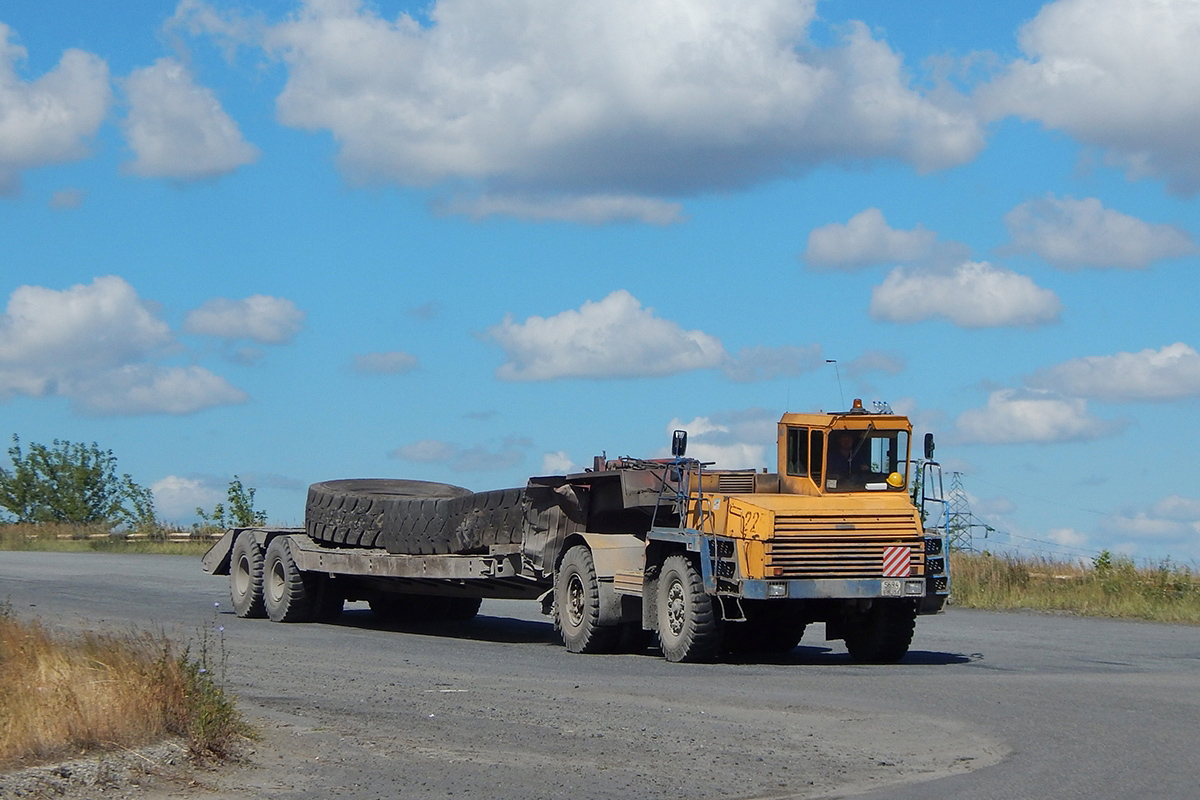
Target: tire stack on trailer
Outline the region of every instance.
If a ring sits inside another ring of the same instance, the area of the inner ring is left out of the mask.
[[[315,540],[346,546],[383,548],[394,554],[462,554],[488,552],[492,547],[519,544],[522,537],[525,512],[525,489],[507,489],[477,493],[453,485],[421,481],[385,479],[352,479],[317,483],[310,486],[306,507],[306,533]]]

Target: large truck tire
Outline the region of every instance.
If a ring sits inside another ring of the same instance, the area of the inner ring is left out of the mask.
[[[474,496],[468,490],[462,490],[465,494],[452,496],[401,498],[394,499],[383,521],[384,532],[379,541],[390,553],[427,555],[459,552],[452,548],[453,533],[460,521],[465,505],[470,503]]]
[[[801,640],[806,628],[805,619],[799,602],[790,600],[748,601],[742,603],[745,621],[725,624],[724,644],[726,651],[732,653],[785,654],[794,649]]]
[[[453,530],[449,534],[446,545],[451,553],[486,552],[491,546],[517,544],[521,543],[525,516],[526,497],[524,488],[513,488],[477,493],[462,501],[462,508]]]
[[[314,603],[316,588],[315,577],[299,570],[291,553],[287,536],[277,536],[270,541],[266,550],[264,567],[263,590],[264,603],[268,617],[274,622],[308,622],[313,620],[315,612]]]
[[[557,570],[554,587],[556,626],[568,652],[590,654],[611,652],[616,644],[620,631],[614,626],[603,627],[599,625],[601,611],[599,582],[590,550],[586,546],[577,545],[570,548],[564,555]]]
[[[912,603],[901,600],[877,600],[868,611],[851,619],[846,631],[845,643],[851,657],[858,663],[896,663],[907,653],[915,630],[916,607]]]
[[[471,496],[470,490],[453,485],[422,481],[387,479],[350,479],[315,483],[309,487],[305,517],[306,532],[312,539],[329,543],[372,548],[389,546],[387,540],[395,538],[387,528],[397,520],[407,519],[410,503],[427,498],[444,500]],[[390,552],[413,552],[408,550],[389,547]],[[402,544],[393,541],[391,546],[398,547]]]
[[[714,660],[722,648],[723,623],[711,597],[705,593],[702,578],[692,561],[684,555],[672,555],[665,559],[658,579],[657,598],[658,633],[662,652],[669,662],[704,662]]]
[[[244,618],[263,618],[267,616],[263,596],[264,549],[252,534],[244,532],[237,535],[230,555],[230,588],[232,605],[237,616]]]

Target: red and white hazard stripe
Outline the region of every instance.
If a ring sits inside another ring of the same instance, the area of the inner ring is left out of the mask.
[[[911,555],[910,548],[906,546],[892,546],[884,548],[882,563],[882,576],[887,577],[907,577],[910,573],[910,563]]]

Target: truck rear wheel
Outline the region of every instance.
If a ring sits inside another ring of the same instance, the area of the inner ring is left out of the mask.
[[[619,635],[617,627],[603,627],[599,626],[600,612],[600,598],[599,583],[590,550],[586,546],[576,545],[568,550],[561,561],[556,575],[555,592],[556,624],[568,652],[593,654],[611,651]]]
[[[725,649],[731,653],[785,654],[794,649],[799,643],[807,626],[797,601],[786,600],[754,601],[743,601],[744,622],[726,623],[725,634]]]
[[[252,534],[243,532],[237,536],[231,552],[230,563],[230,588],[232,605],[237,616],[244,618],[263,618],[267,616],[263,597],[264,552],[262,547]]]
[[[722,646],[723,623],[716,611],[713,598],[705,593],[702,579],[691,560],[681,555],[672,555],[665,560],[658,580],[657,597],[657,611],[659,639],[664,656],[671,662],[699,662],[714,660]]]
[[[310,577],[298,569],[290,551],[287,536],[278,536],[271,540],[266,550],[263,581],[263,598],[268,617],[275,622],[307,622],[313,619],[314,584]]]
[[[877,600],[867,612],[852,619],[846,630],[845,643],[850,655],[855,661],[863,663],[893,663],[900,660],[908,651],[915,628],[916,609],[914,605],[900,600]]]

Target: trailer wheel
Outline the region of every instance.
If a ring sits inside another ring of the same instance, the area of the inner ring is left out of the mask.
[[[657,610],[659,639],[664,656],[671,662],[699,662],[714,660],[722,645],[723,624],[714,606],[713,598],[705,593],[702,579],[691,560],[681,555],[672,555],[665,560],[659,577],[657,594],[658,606]]]
[[[273,622],[306,622],[313,620],[314,610],[315,580],[299,570],[291,554],[286,536],[278,536],[270,541],[266,551],[263,584],[263,594],[267,615]]]
[[[482,598],[474,597],[451,597],[446,599],[446,620],[453,622],[466,622],[475,618],[481,606]]]
[[[555,582],[556,624],[568,652],[589,654],[609,652],[616,643],[619,632],[617,627],[600,627],[600,598],[599,583],[590,551],[586,546],[576,545],[567,551],[559,566]]]
[[[859,663],[893,663],[899,661],[908,651],[915,628],[916,608],[912,604],[897,600],[881,600],[875,602],[869,611],[852,619],[846,628],[845,643],[851,657]]]
[[[263,618],[267,616],[263,597],[264,552],[262,547],[252,534],[244,532],[238,535],[231,550],[230,569],[230,587],[232,604],[237,616],[244,618]]]
[[[335,622],[340,619],[344,609],[345,600],[344,591],[338,580],[325,574],[312,575],[309,585],[313,590],[313,618],[320,622]]]

